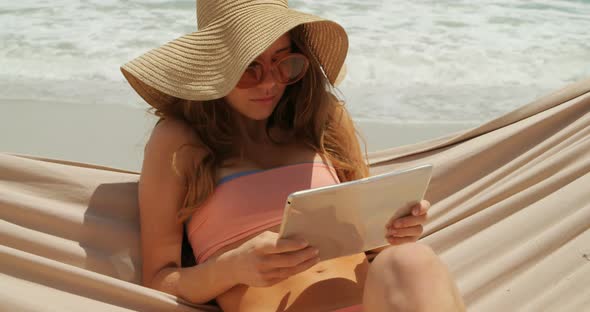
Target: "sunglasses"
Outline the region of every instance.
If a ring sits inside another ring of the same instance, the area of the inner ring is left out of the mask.
[[[270,71],[275,81],[279,83],[287,85],[292,84],[300,80],[304,75],[308,69],[309,63],[308,59],[303,54],[295,53],[291,53],[273,62],[270,67]],[[242,89],[254,87],[264,81],[267,71],[266,64],[255,60],[248,66],[239,81],[237,87]]]

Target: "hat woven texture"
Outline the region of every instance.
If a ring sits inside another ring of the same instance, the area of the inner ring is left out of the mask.
[[[197,0],[197,31],[184,35],[146,53],[121,66],[122,73],[133,88],[149,104],[157,108],[160,104],[173,102],[177,98],[189,100],[209,100],[221,98],[229,93],[237,84],[246,67],[284,34],[295,27],[302,25],[304,41],[321,66],[330,83],[334,85],[343,66],[348,48],[348,38],[344,29],[337,23],[317,16],[290,9],[287,0]]]

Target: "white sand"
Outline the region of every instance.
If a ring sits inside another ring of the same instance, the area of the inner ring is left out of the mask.
[[[96,164],[136,171],[140,171],[144,145],[156,120],[154,116],[150,115],[143,109],[106,104],[102,105],[30,100],[6,100],[0,100],[0,152],[8,152]],[[367,140],[367,149],[371,151],[408,144],[430,139],[475,126],[475,124],[462,123],[450,124],[433,123],[427,124],[408,124],[358,120],[357,125],[361,133]]]

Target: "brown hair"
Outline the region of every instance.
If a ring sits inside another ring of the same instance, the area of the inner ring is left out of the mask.
[[[266,127],[267,135],[277,144],[288,143],[294,140],[300,142],[326,158],[335,168],[341,182],[354,180],[368,176],[368,168],[356,136],[356,131],[344,105],[333,93],[334,89],[325,76],[320,65],[307,45],[303,43],[302,32],[297,28],[290,31],[293,51],[301,53],[308,57],[310,64],[309,69],[301,80],[287,87],[276,108],[268,119]],[[184,176],[187,186],[187,193],[182,207],[177,214],[178,221],[183,222],[198,209],[214,190],[216,173],[217,168],[222,165],[224,160],[241,153],[242,146],[238,145],[236,140],[240,132],[233,118],[235,112],[221,99],[206,101],[195,101],[180,99],[159,107],[154,113],[161,119],[172,118],[184,121],[194,129],[206,155],[198,161],[188,162],[194,164],[180,172],[176,165],[176,153],[174,154],[172,166],[177,173]],[[278,141],[271,137],[269,130],[273,127],[292,131],[295,135],[287,142]]]

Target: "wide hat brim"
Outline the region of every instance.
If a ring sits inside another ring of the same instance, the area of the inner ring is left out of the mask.
[[[211,23],[201,30],[182,36],[148,52],[121,66],[121,71],[129,83],[144,100],[156,108],[162,104],[173,101],[177,98],[189,100],[211,100],[225,97],[237,84],[246,67],[276,41],[281,35],[302,24],[304,40],[319,63],[327,78],[334,86],[337,82],[348,50],[348,38],[346,32],[339,24],[314,15],[275,5],[257,5],[242,9]]]

